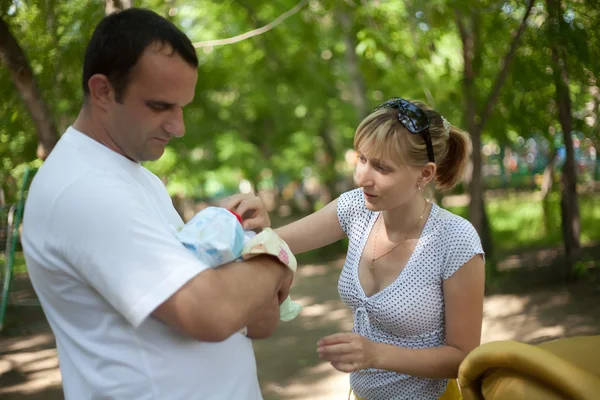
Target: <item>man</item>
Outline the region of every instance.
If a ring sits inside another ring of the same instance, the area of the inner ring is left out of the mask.
[[[167,20],[148,10],[131,9],[105,17],[96,28],[85,53],[83,72],[84,103],[76,121],[70,126],[38,173],[30,189],[24,217],[23,243],[29,274],[56,338],[66,400],[109,399],[215,399],[261,399],[251,339],[270,336],[279,318],[278,305],[288,296],[292,273],[273,257],[263,256],[213,269],[203,264],[173,236],[173,229],[183,224],[160,180],[139,163],[160,158],[169,140],[185,135],[182,109],[194,99],[198,62],[191,41]],[[256,198],[236,196],[232,201],[241,213],[248,209],[265,210]],[[245,222],[250,229],[268,226],[269,216],[262,210]],[[236,332],[248,325],[248,337]]]

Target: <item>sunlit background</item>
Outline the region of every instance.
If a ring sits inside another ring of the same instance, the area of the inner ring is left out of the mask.
[[[472,136],[474,151],[464,181],[450,193],[432,193],[432,199],[454,212],[469,218],[479,231],[488,255],[487,336],[528,340],[568,335],[570,329],[600,331],[598,319],[587,319],[593,307],[577,321],[565,322],[582,299],[546,286],[569,280],[597,285],[600,232],[599,161],[600,113],[600,9],[594,1],[557,0],[537,1],[392,0],[278,1],[240,0],[206,1],[172,0],[135,0],[133,6],[149,8],[168,18],[184,30],[195,44],[200,62],[195,101],[185,109],[186,137],[171,143],[162,159],[145,165],[163,179],[179,212],[186,220],[203,207],[235,192],[258,192],[268,206],[275,226],[293,220],[321,207],[352,186],[352,173],[355,160],[351,139],[358,124],[378,103],[395,96],[424,101]],[[96,24],[106,13],[132,4],[128,1],[0,0],[0,183],[1,227],[9,206],[18,201],[24,171],[41,166],[41,159],[75,118],[81,105],[81,72],[84,49]],[[333,372],[318,362],[312,347],[321,334],[348,327],[349,316],[338,301],[335,285],[344,243],[308,255],[301,260],[311,265],[296,286],[296,297],[303,298],[308,311],[300,320],[284,327],[277,337],[256,345],[266,395],[275,398],[319,398],[319,393],[306,393],[311,383]],[[537,319],[533,326],[519,321],[499,327],[500,309],[516,310],[513,315],[538,315],[528,304],[568,306],[563,318]],[[15,279],[27,280],[21,254],[16,252]],[[528,292],[529,285],[544,285],[548,298]],[[598,291],[585,286],[586,300],[597,305]],[[6,391],[19,399],[20,387],[11,380]],[[10,315],[19,336],[19,310]],[[0,348],[0,383],[3,379],[3,354]],[[518,330],[519,323],[532,329]]]

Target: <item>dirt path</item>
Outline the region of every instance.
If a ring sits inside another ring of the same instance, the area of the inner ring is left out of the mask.
[[[337,279],[343,261],[339,260],[326,265],[306,265],[301,268],[292,295],[294,299],[305,306],[300,318],[283,325],[272,338],[255,343],[261,385],[266,400],[330,400],[343,398],[348,389],[347,375],[337,372],[327,364],[319,361],[316,351],[316,341],[323,336],[352,329],[352,315],[337,298]],[[487,295],[485,302],[482,342],[509,339],[514,339],[533,343],[561,337],[580,335],[600,334],[600,285],[596,279],[586,279],[576,284],[565,286],[547,286],[541,289],[521,291],[506,290],[502,293]],[[41,313],[34,308],[18,308],[19,326],[9,329],[0,339],[0,397],[4,400],[61,400],[60,377],[53,338]],[[12,319],[17,317],[16,308],[11,311]]]

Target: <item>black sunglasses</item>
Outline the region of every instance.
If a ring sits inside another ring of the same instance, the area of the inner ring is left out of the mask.
[[[407,130],[413,134],[417,134],[422,137],[426,144],[427,152],[429,161],[435,163],[434,158],[433,147],[429,131],[430,119],[423,110],[411,102],[401,98],[392,98],[376,107],[374,111],[384,108],[393,108],[398,110],[397,117],[398,119]]]

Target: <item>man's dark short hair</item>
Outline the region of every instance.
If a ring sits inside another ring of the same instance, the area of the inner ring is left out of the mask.
[[[130,72],[137,63],[145,49],[150,45],[156,43],[167,45],[190,65],[196,68],[198,67],[198,60],[195,49],[187,36],[171,22],[150,10],[138,8],[131,8],[105,16],[95,29],[91,39],[86,49],[83,68],[82,86],[85,99],[89,93],[88,82],[94,74],[102,74],[106,76],[115,90],[117,101],[121,102],[130,80]]]

